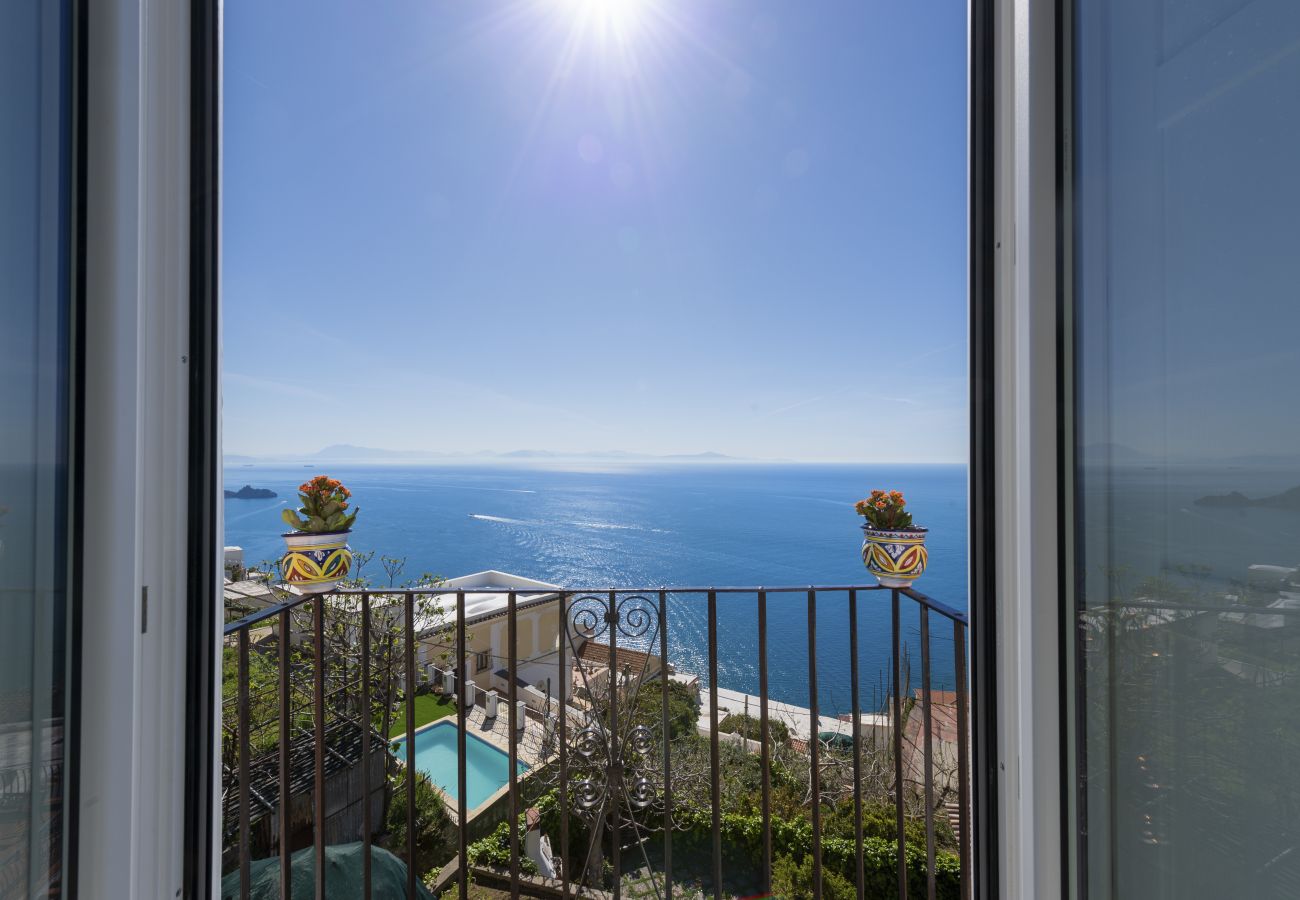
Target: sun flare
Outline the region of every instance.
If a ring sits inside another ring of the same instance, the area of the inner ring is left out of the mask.
[[[636,29],[643,17],[649,0],[556,0],[557,5],[566,8],[583,27],[590,28],[600,32],[611,32],[616,34],[625,35]]]

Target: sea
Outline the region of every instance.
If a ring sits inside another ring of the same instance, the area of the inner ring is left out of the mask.
[[[296,485],[321,472],[345,482],[360,513],[349,542],[353,550],[377,554],[364,571],[377,585],[388,583],[378,556],[405,559],[399,582],[429,573],[451,578],[492,568],[573,588],[852,585],[875,584],[860,558],[862,534],[854,503],[875,488],[903,490],[917,523],[928,527],[929,567],[915,587],[935,599],[964,613],[967,605],[967,472],[959,465],[900,465],[580,462],[568,463],[461,465],[259,463],[226,467],[225,488],[236,491],[245,484],[276,491],[276,499],[225,500],[225,544],[242,547],[248,564],[278,558],[283,548],[281,510],[296,503]],[[788,703],[809,706],[808,600],[804,592],[770,594],[767,599],[769,696]],[[824,716],[851,710],[851,669],[847,593],[817,595],[815,648],[819,707]],[[756,595],[718,596],[718,678],[720,686],[757,695],[759,686]],[[891,659],[891,607],[889,591],[858,594],[859,669],[862,707],[868,710],[882,703]],[[674,596],[669,605],[669,658],[680,671],[697,673],[707,685],[708,600],[703,594]],[[953,686],[953,632],[946,620],[931,616],[932,679],[936,688]],[[920,685],[919,609],[905,598],[900,608],[911,687]]]

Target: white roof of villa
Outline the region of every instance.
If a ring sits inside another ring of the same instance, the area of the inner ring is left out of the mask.
[[[414,613],[416,630],[420,634],[455,626],[458,590],[475,590],[465,595],[466,625],[506,615],[510,592],[515,592],[517,611],[547,601],[553,601],[561,589],[558,585],[495,570],[489,570],[446,580],[427,589],[418,586],[387,591],[382,588],[369,589],[372,615],[379,616],[386,609],[389,616],[400,615],[404,595],[414,594],[422,602],[435,601],[438,613],[434,616],[418,604]],[[362,602],[358,594],[350,593],[338,601],[352,614],[359,614]],[[226,585],[227,593],[232,585]]]
[[[455,622],[457,607],[457,591],[475,589],[482,592],[466,593],[464,597],[466,623],[470,624],[506,614],[511,591],[515,593],[517,610],[539,602],[555,599],[560,586],[545,582],[495,570],[489,570],[446,580],[440,587],[434,595],[442,613],[437,626],[442,627]],[[421,631],[427,627],[421,622]]]

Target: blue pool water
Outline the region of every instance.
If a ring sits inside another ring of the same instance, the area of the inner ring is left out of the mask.
[[[415,733],[416,770],[427,776],[446,793],[454,803],[459,799],[457,779],[458,762],[456,725],[448,721],[439,721]],[[466,737],[467,764],[466,769],[467,808],[471,811],[487,801],[495,792],[509,782],[509,756],[498,748],[467,732]],[[404,741],[398,740],[396,756],[405,761]],[[519,760],[517,770],[520,775],[528,770],[528,766]]]

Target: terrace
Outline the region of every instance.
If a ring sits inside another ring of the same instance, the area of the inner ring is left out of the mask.
[[[346,591],[288,597],[226,626],[228,689],[223,753],[224,896],[258,897],[253,875],[271,867],[309,868],[315,897],[337,896],[346,882],[366,898],[390,896],[394,870],[406,881],[398,896],[470,897],[471,885],[494,886],[514,896],[739,896],[756,891],[815,896],[970,897],[967,617],[919,592],[875,585],[584,590],[498,579],[460,579],[434,589]],[[807,611],[807,669],[796,682],[806,690],[806,707],[773,696],[769,651],[768,615],[774,604]],[[719,684],[719,603],[753,614],[758,693],[742,693]],[[850,647],[849,709],[822,715],[818,652],[847,633]],[[415,705],[429,692],[450,699],[456,710],[430,727],[455,733],[455,749],[420,757]],[[687,611],[707,623],[707,655],[698,673],[674,663],[669,620]],[[888,660],[860,658],[859,611],[868,603],[889,609]],[[506,755],[505,773],[486,801],[470,803],[469,780],[482,778],[475,740]],[[487,672],[477,672],[484,629],[501,617]],[[888,675],[867,700],[860,675],[888,665]],[[564,624],[553,634],[523,634],[525,617]],[[422,780],[433,782],[438,811],[421,804]],[[952,663],[952,680],[935,678],[936,656]],[[550,670],[561,674],[549,683],[535,676]]]

